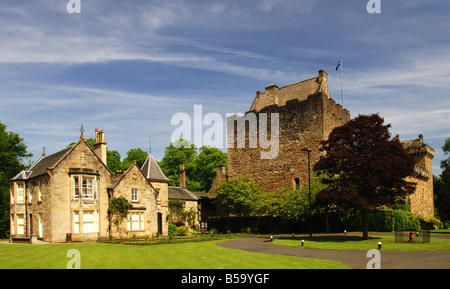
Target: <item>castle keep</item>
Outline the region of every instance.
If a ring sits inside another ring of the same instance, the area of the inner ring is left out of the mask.
[[[350,120],[350,113],[330,97],[328,86],[328,74],[323,70],[319,70],[319,76],[280,88],[276,84],[266,85],[265,92],[257,91],[255,99],[246,115],[253,113],[257,115],[259,119],[262,113],[270,114],[278,113],[279,121],[279,132],[278,155],[272,159],[261,159],[260,152],[265,151],[258,142],[257,148],[239,147],[236,142],[239,129],[235,126],[234,135],[228,134],[229,145],[228,150],[228,157],[229,177],[233,178],[242,175],[251,175],[257,180],[265,183],[267,189],[275,189],[287,186],[299,187],[308,183],[308,154],[301,150],[305,148],[311,150],[311,167],[317,162],[323,153],[319,151],[321,141],[326,140],[329,134],[335,127],[343,125]],[[246,143],[250,143],[249,134],[246,134]],[[273,132],[267,132],[269,138]],[[266,126],[270,127],[270,119]]]
[[[265,87],[265,92],[257,91],[256,96],[249,110],[244,117],[244,121],[239,122],[239,117],[235,116],[227,120],[229,126],[228,135],[228,177],[233,178],[243,175],[252,176],[257,182],[263,182],[267,190],[275,190],[287,186],[298,188],[308,184],[308,153],[301,149],[310,150],[311,169],[324,153],[320,151],[321,141],[326,140],[333,129],[344,124],[350,120],[350,112],[334,101],[330,96],[328,87],[327,74],[324,70],[319,70],[319,76],[283,87],[272,84]],[[415,216],[434,217],[432,163],[434,151],[430,146],[424,143],[423,136],[419,135],[418,139],[403,142],[404,147],[414,159],[415,165],[415,174],[408,179],[416,183],[416,190],[408,199],[411,206],[411,211]],[[268,140],[271,136],[278,137],[278,150],[272,159],[261,158],[261,153],[270,149],[264,149],[258,136],[260,125],[267,126]],[[270,132],[271,124],[260,116],[278,114],[279,129],[277,136]],[[250,124],[246,125],[246,121],[251,121],[250,114],[255,114],[258,119],[258,128],[253,130]],[[237,139],[241,133],[245,133],[245,146],[239,146]],[[251,145],[252,139],[259,142],[255,149]]]

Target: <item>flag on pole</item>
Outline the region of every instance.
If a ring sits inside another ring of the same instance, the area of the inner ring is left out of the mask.
[[[341,58],[340,60],[336,67],[336,72],[338,70],[341,64]]]

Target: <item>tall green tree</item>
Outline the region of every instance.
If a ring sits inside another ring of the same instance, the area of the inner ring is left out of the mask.
[[[134,148],[136,149],[131,149],[127,152],[127,156],[128,157],[124,158],[122,168],[123,170],[127,170],[135,160],[138,164],[142,165],[144,163],[148,156],[148,153],[143,150],[140,148]]]
[[[9,193],[10,185],[9,180],[26,167],[24,163],[26,158],[32,157],[31,153],[27,152],[27,147],[22,138],[17,134],[11,131],[7,132],[6,130],[7,126],[0,122],[0,238],[6,237],[9,231]]]
[[[180,165],[184,164],[186,172],[186,185],[189,190],[199,192],[206,192],[209,190],[213,183],[217,173],[217,164],[222,163],[227,163],[227,154],[216,148],[208,146],[203,146],[199,149],[187,140],[180,139],[172,143],[166,147],[164,156],[160,162],[158,163],[161,169],[170,181],[169,185],[174,186],[179,186],[179,173]]]
[[[165,175],[169,180],[169,185],[174,186],[179,186],[179,173],[180,165],[184,164],[186,172],[186,185],[189,190],[193,191],[197,191],[201,188],[198,180],[196,177],[197,168],[196,165],[195,160],[197,156],[197,147],[193,144],[186,140],[181,139],[176,141],[165,148],[165,152],[164,156],[158,164]]]
[[[113,173],[115,173],[119,170],[122,170],[123,168],[123,164],[121,160],[121,156],[119,152],[116,150],[111,150],[113,151],[107,150],[107,166],[109,170]]]
[[[203,192],[207,192],[211,187],[216,177],[217,173],[217,164],[224,163],[222,164],[227,164],[227,153],[224,152],[216,148],[208,146],[201,146],[199,155],[194,159],[196,169],[195,178],[199,183],[200,187],[199,191]]]
[[[406,197],[414,192],[415,184],[411,182],[406,181],[406,177],[411,176],[414,171],[414,161],[397,138],[392,139],[389,132],[390,124],[384,125],[384,119],[377,114],[370,115],[360,115],[342,126],[335,128],[330,134],[328,139],[322,143],[321,150],[327,152],[316,164],[314,168],[317,172],[324,173],[327,177],[326,182],[328,186],[322,192],[328,195],[328,200],[332,202],[337,206],[360,211],[362,215],[363,224],[363,239],[368,240],[368,226],[367,217],[369,212],[384,206],[390,206],[403,201]]]
[[[248,176],[241,176],[231,179],[227,179],[223,182],[217,185],[216,193],[218,194],[218,201],[220,205],[226,213],[244,217],[252,215],[256,207],[256,202],[263,189],[262,184],[257,182],[252,178]]]

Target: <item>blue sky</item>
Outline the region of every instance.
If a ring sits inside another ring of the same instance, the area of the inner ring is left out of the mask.
[[[441,148],[446,138],[450,137],[450,19],[450,1],[381,0],[381,14],[369,14],[366,9],[367,0],[328,1],[322,0],[178,0],[150,1],[81,0],[81,14],[69,14],[66,9],[67,0],[0,0],[0,121],[23,138],[36,159],[41,156],[44,144],[48,155],[79,139],[80,125],[84,126],[86,137],[94,137],[95,128],[104,129],[109,149],[119,151],[123,158],[129,149],[140,147],[148,151],[151,136],[154,157],[160,160],[176,126],[171,125],[171,117],[179,111],[193,115],[194,105],[202,105],[203,115],[211,112],[222,114],[248,111],[257,91],[272,83],[282,86],[313,77],[322,69],[328,71],[331,96],[340,103],[340,73],[335,70],[339,57],[343,57],[345,105],[353,117],[363,113],[378,113],[392,124],[391,133],[400,135],[401,140],[415,139],[422,133],[426,142],[435,149],[434,174],[440,174],[439,163],[444,157]]]

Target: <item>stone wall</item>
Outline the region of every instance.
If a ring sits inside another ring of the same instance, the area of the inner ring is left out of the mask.
[[[257,148],[249,148],[249,137],[247,132],[245,148],[238,148],[236,143],[238,127],[235,122],[235,134],[231,135],[235,141],[228,149],[228,157],[229,177],[233,178],[242,175],[249,175],[254,177],[257,181],[264,182],[267,189],[271,190],[287,186],[302,186],[308,183],[308,154],[302,151],[303,148],[311,149],[311,167],[318,161],[322,153],[319,152],[320,142],[326,139],[333,128],[344,124],[350,120],[350,113],[323,92],[319,92],[308,96],[305,100],[292,99],[287,101],[284,106],[272,105],[263,108],[256,114],[259,118],[260,113],[267,113],[269,120],[271,113],[279,113],[279,151],[277,157],[273,159],[261,159],[260,154],[262,149],[259,142]],[[270,129],[270,120],[266,126]],[[247,113],[255,113],[250,111]]]
[[[425,143],[424,144],[423,135],[419,135],[418,139],[403,142],[405,148],[414,159],[415,167],[415,174],[408,180],[416,183],[416,188],[414,193],[409,196],[409,200],[412,213],[417,216],[430,217],[434,217],[434,201],[433,186],[432,163],[434,156],[434,149]]]

